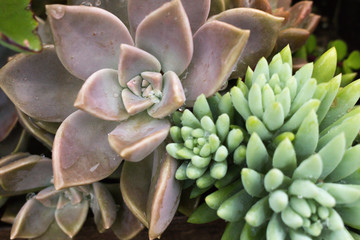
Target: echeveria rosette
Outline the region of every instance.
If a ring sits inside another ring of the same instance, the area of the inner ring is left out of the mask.
[[[91,185],[86,185],[78,187],[73,187],[61,190],[55,190],[54,186],[50,186],[44,189],[34,196],[27,200],[15,218],[11,232],[11,239],[20,238],[39,239],[71,239],[79,232],[87,217],[90,207],[94,215],[94,220],[100,233],[108,229],[112,229],[116,235],[127,238],[132,237],[138,233],[143,227],[141,223],[133,216],[122,201],[119,190],[110,185],[109,189],[104,184],[98,183],[94,183]],[[122,220],[128,221],[126,223],[132,225],[126,228],[120,226]],[[119,209],[116,204],[121,204]]]
[[[193,37],[187,15],[179,0],[166,3],[145,17],[138,26],[135,36],[135,47],[129,33],[123,24],[116,17],[105,11],[94,7],[53,5],[47,7],[58,56],[66,68],[75,75],[83,79],[89,78],[82,86],[74,105],[98,118],[94,118],[82,112],[76,112],[68,117],[60,127],[55,139],[53,159],[55,172],[54,181],[56,187],[82,184],[102,179],[110,174],[118,165],[120,161],[113,151],[107,150],[103,152],[96,148],[96,154],[107,162],[102,162],[93,158],[86,148],[93,144],[80,144],[77,151],[69,151],[68,145],[73,146],[84,140],[100,142],[104,148],[110,146],[125,160],[140,161],[150,153],[166,138],[170,125],[165,117],[184,104],[185,95],[190,103],[197,87],[191,86],[202,77],[199,72],[192,73],[191,66],[198,64],[205,51],[199,46],[205,42],[212,42],[216,39],[226,39],[223,46],[212,48],[213,61],[219,61],[218,68],[223,70],[213,73],[207,80],[210,86],[202,90],[208,95],[215,93],[221,86],[238,57],[248,37],[248,32],[218,21],[204,24]],[[102,18],[101,24],[93,24],[90,30],[86,24],[75,27],[77,31],[69,30],[68,22],[73,22],[81,17],[83,22],[91,22],[94,16]],[[82,173],[96,165],[100,166],[95,171],[87,173],[87,177],[74,178],[73,172],[77,172],[80,165]],[[90,44],[64,44],[78,37],[78,32],[82,32],[83,41]],[[77,134],[92,126],[97,126],[99,132],[93,131],[87,137]],[[179,76],[190,66],[182,86]],[[103,41],[106,47],[103,53],[96,42]],[[92,50],[90,58],[85,54],[90,47]],[[117,30],[106,33],[105,27]],[[102,136],[103,140],[95,139],[96,136]],[[108,137],[109,143],[102,142]],[[224,56],[229,61],[223,62]],[[231,50],[236,46],[236,51]]]
[[[200,95],[195,102],[193,112],[187,109],[183,113],[177,114],[180,121],[178,126],[171,127],[170,134],[174,142],[167,145],[167,150],[170,155],[179,160],[181,165],[177,170],[175,177],[179,180],[196,180],[196,186],[204,191],[212,186],[219,184],[225,176],[233,175],[227,171],[233,164],[240,165],[245,157],[243,154],[246,150],[245,146],[240,144],[244,141],[243,131],[239,128],[232,128],[234,121],[234,109],[231,102],[231,98],[229,92],[223,96],[217,95],[207,100],[204,95]],[[192,197],[196,194],[193,192]]]
[[[282,52],[275,56],[269,66],[263,58],[253,72],[249,69],[244,83],[239,82],[239,86],[231,90],[232,100],[235,108],[246,121],[246,128],[251,136],[246,147],[246,167],[241,170],[241,179],[234,179],[231,183],[208,195],[205,199],[207,206],[202,206],[189,218],[195,223],[206,222],[199,214],[211,216],[210,220],[216,219],[216,215],[229,222],[224,234],[223,239],[237,238],[246,239],[353,239],[345,225],[358,228],[359,176],[359,163],[360,145],[352,145],[360,128],[360,110],[355,105],[360,96],[357,85],[359,80],[344,88],[339,88],[341,76],[332,77],[336,67],[336,52],[332,48],[313,65],[309,63],[292,76],[291,71],[291,54],[289,48],[285,48]],[[288,92],[288,104],[284,104],[283,91]],[[310,90],[309,85],[315,84],[315,89]],[[283,114],[283,109],[288,109],[289,114]],[[304,103],[295,108],[299,101]],[[313,107],[309,102],[317,102]],[[298,91],[293,85],[301,87]],[[291,91],[295,94],[292,99]]]

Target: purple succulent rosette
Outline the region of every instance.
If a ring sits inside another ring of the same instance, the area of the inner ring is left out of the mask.
[[[81,6],[49,5],[47,10],[55,42],[56,52],[66,69],[79,78],[86,80],[77,95],[75,106],[83,110],[75,112],[65,119],[56,134],[53,151],[54,170],[54,183],[57,188],[89,183],[103,179],[112,173],[119,165],[122,159],[134,162],[140,161],[153,152],[168,135],[170,123],[166,117],[187,102],[191,104],[193,93],[197,88],[192,84],[203,80],[204,76],[191,70],[191,65],[200,66],[204,49],[198,46],[204,41],[224,41],[224,45],[215,44],[210,52],[213,54],[212,63],[218,65],[219,70],[215,72],[212,68],[211,76],[205,78],[207,84],[200,90],[212,95],[220,88],[229,75],[223,68],[231,70],[248,38],[248,32],[222,22],[210,22],[201,26],[193,37],[189,20],[180,0],[176,0],[164,4],[146,16],[136,27],[134,41],[124,24],[112,14],[98,8]],[[83,26],[72,26],[71,22],[81,22]],[[96,18],[96,25],[92,20]]]

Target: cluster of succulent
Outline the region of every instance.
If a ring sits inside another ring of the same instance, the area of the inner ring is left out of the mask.
[[[159,238],[173,218],[178,207],[188,214],[198,203],[198,198],[192,202],[185,196],[195,198],[215,186],[218,190],[208,195],[205,202],[189,219],[212,219],[221,218],[230,222],[223,238],[260,239],[285,239],[288,234],[291,239],[348,235],[345,224],[356,228],[356,217],[352,215],[357,199],[357,167],[353,159],[359,156],[359,147],[350,147],[360,128],[358,108],[351,110],[359,97],[359,80],[340,90],[340,76],[334,77],[336,57],[335,49],[331,49],[314,64],[307,64],[294,75],[290,48],[286,47],[268,63],[266,58],[286,43],[295,48],[303,43],[318,22],[318,16],[311,14],[311,2],[304,1],[290,7],[292,1],[241,1],[133,0],[113,2],[93,0],[79,6],[79,0],[68,1],[68,5],[46,5],[47,21],[40,23],[41,38],[46,45],[40,53],[31,55],[20,54],[11,59],[0,71],[0,87],[15,106],[11,111],[7,110],[10,102],[0,95],[0,114],[4,103],[8,127],[0,128],[0,141],[8,135],[18,119],[25,129],[52,151],[52,159],[23,152],[29,149],[22,147],[26,137],[21,137],[14,153],[0,160],[0,196],[4,197],[39,191],[37,195],[28,199],[15,218],[7,217],[13,225],[11,238],[50,239],[70,239],[78,233],[85,220],[90,206],[99,232],[111,228],[119,239],[130,239],[146,226],[150,239]],[[245,76],[244,82],[240,79],[235,87],[225,94],[216,93],[227,86],[228,79]],[[106,178],[120,179],[120,192],[118,185],[108,188],[99,182]],[[180,198],[182,190],[190,186],[191,190]],[[341,197],[351,194],[352,202]],[[168,144],[169,133],[174,142]],[[216,5],[224,7],[216,11]],[[15,177],[20,173],[27,177]]]
[[[248,69],[244,82],[240,81],[230,92],[233,107],[245,123],[234,127],[242,128],[251,137],[246,141],[244,150],[245,160],[241,170],[237,169],[237,176],[226,184],[215,186],[219,189],[205,196],[205,204],[200,206],[190,217],[189,222],[202,223],[221,218],[229,222],[222,239],[354,239],[355,234],[345,226],[359,229],[359,189],[360,145],[353,143],[360,129],[360,109],[355,105],[360,96],[360,79],[340,89],[341,75],[333,76],[336,69],[336,52],[334,47],[321,56],[315,64],[309,63],[292,75],[292,61],[291,50],[287,47],[274,56],[269,64],[265,59],[261,59],[254,70]],[[229,162],[236,158],[229,156]]]
[[[200,95],[195,102],[193,108],[193,113],[187,109],[175,117],[178,119],[179,126],[174,126],[170,128],[170,134],[174,143],[168,144],[166,148],[168,153],[174,158],[184,160],[178,169],[175,176],[177,180],[185,180],[187,179],[196,180],[196,185],[200,188],[209,188],[218,180],[224,178],[227,173],[228,165],[228,158],[231,154],[234,159],[234,164],[240,165],[244,157],[243,155],[245,146],[241,144],[244,139],[243,131],[238,128],[231,128],[234,121],[234,114],[231,102],[230,94],[222,95],[219,94],[210,98],[210,104],[206,99],[204,95]]]

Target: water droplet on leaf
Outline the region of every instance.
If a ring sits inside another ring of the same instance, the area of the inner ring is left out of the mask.
[[[65,10],[63,6],[55,6],[57,7],[52,7],[50,10],[50,14],[53,18],[57,19],[61,19],[64,15],[65,14]]]
[[[96,0],[95,2],[95,6],[98,7],[100,6],[102,2],[100,1],[102,0]]]
[[[92,6],[92,4],[90,2],[86,1],[83,2],[79,5],[88,6]]]
[[[90,168],[90,172],[93,172],[99,167],[100,163],[98,163]]]

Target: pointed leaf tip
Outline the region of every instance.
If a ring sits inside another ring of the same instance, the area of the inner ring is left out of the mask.
[[[193,52],[193,47],[192,34],[188,18],[180,0],[175,0],[166,3],[145,17],[143,21],[139,25],[137,29],[135,38],[136,46],[148,52],[156,57],[160,61],[163,72],[174,71],[178,76],[186,69],[190,62]]]
[[[127,120],[122,122],[108,135],[108,139],[111,146],[115,151],[119,153],[122,158],[129,161],[140,161],[148,155],[157,147],[162,143],[167,136],[170,129],[170,122],[166,119],[157,119],[151,118],[145,111],[132,117]]]
[[[53,151],[54,184],[56,189],[60,189],[72,186],[82,185],[98,181],[110,175],[120,164],[122,160],[111,148],[107,140],[109,132],[117,126],[118,122],[105,121],[94,117],[80,110],[70,115],[60,126],[55,137]]]
[[[315,63],[312,77],[316,79],[318,83],[327,82],[332,79],[335,73],[337,65],[337,56],[336,49],[337,48],[333,47],[327,51],[322,55],[320,57]]]
[[[218,21],[210,21],[203,25],[194,36],[194,55],[186,74],[182,80],[186,98],[186,104],[193,105],[196,99],[201,93],[208,97],[216,93],[223,85],[227,80],[231,73],[249,37],[250,32],[247,30],[243,30],[226,23]]]
[[[50,23],[58,56],[65,67],[74,75],[81,79],[86,80],[90,75],[98,70],[105,68],[117,69],[120,50],[119,46],[123,43],[133,45],[133,41],[125,25],[115,16],[105,10],[96,7],[80,6],[52,5],[47,5],[46,9]],[[72,24],[75,22],[79,24]]]

